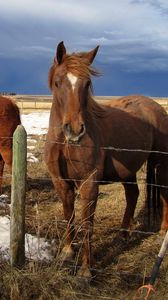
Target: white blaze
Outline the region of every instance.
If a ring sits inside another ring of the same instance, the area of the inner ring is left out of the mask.
[[[67,77],[70,82],[72,86],[73,91],[75,88],[76,82],[77,84],[78,77],[69,72],[68,74],[67,72]]]

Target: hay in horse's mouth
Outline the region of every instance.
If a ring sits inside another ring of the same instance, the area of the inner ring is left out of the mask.
[[[80,140],[81,139],[77,137],[73,139],[69,139],[67,138],[66,140],[68,144],[72,144],[79,145]]]

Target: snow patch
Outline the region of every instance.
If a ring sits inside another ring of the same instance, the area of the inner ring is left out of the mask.
[[[53,257],[51,253],[51,247],[50,243],[43,238],[39,238],[30,234],[25,234],[25,254],[28,259],[37,260],[45,260],[49,261],[53,259]],[[4,217],[0,216],[0,248],[1,258],[5,260],[9,260],[9,256],[10,236],[10,220],[8,216]]]
[[[21,121],[23,125],[24,126],[27,133],[27,135],[37,135],[46,134],[49,124],[49,112],[32,112],[34,113],[26,114],[22,114],[21,117]]]

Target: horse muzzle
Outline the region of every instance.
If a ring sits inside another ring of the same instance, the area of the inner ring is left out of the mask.
[[[79,143],[79,142],[86,132],[86,128],[84,124],[81,124],[79,128],[77,129],[79,130],[74,130],[71,125],[70,123],[66,123],[65,125],[64,123],[63,130],[64,134],[67,142],[74,143]]]

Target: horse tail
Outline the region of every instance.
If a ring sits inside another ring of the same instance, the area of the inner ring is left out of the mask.
[[[161,215],[161,208],[160,193],[160,189],[158,185],[158,171],[157,166],[156,166],[152,164],[150,159],[148,159],[147,164],[147,174],[146,181],[147,185],[146,189],[147,191],[146,196],[148,212],[148,221],[150,225],[150,222],[151,212],[155,220],[158,214]]]
[[[20,110],[15,101],[12,100],[12,101],[15,111],[17,118],[18,125],[22,123],[21,122]]]

